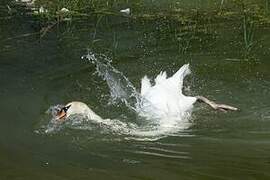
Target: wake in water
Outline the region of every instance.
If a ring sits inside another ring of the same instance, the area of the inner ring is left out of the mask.
[[[189,120],[194,102],[196,101],[196,97],[189,97],[182,94],[183,81],[186,75],[190,74],[189,66],[185,65],[178,70],[172,77],[167,77],[166,72],[161,72],[155,79],[154,84],[150,84],[150,79],[145,76],[141,82],[141,89],[140,93],[136,91],[136,89],[133,85],[123,73],[114,68],[111,64],[111,60],[103,55],[96,55],[90,52],[87,56],[82,57],[95,65],[96,71],[101,78],[105,80],[110,90],[111,97],[114,102],[119,101],[123,102],[128,108],[136,112],[143,121],[142,125],[139,125],[133,122],[123,122],[117,119],[106,119],[98,120],[86,118],[75,116],[69,117],[69,126],[75,129],[81,129],[92,130],[97,126],[101,127],[115,134],[125,135],[125,138],[141,140],[155,140],[168,135],[179,135],[179,131],[187,130],[191,124]],[[53,119],[45,129],[45,133],[53,132],[59,125],[59,123]],[[62,106],[60,105],[50,107],[50,113],[54,118],[55,116],[57,109]]]

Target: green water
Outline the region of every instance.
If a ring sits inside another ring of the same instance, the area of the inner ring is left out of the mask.
[[[18,16],[0,21],[0,136],[0,180],[39,179],[63,180],[69,179],[167,179],[270,179],[270,113],[269,109],[270,87],[270,67],[269,56],[270,38],[268,25],[257,26],[255,32],[256,44],[249,56],[250,60],[243,60],[245,56],[241,22],[207,24],[206,31],[194,32],[178,42],[175,38],[175,31],[180,25],[169,20],[147,21],[134,20],[123,17],[104,17],[97,26],[97,19],[78,20],[61,24],[51,30],[41,39],[37,35],[21,36],[25,34],[37,32],[38,26],[32,18]],[[54,134],[35,133],[48,117],[45,112],[53,104],[64,104],[73,100],[83,101],[102,117],[122,119],[129,122],[136,122],[138,117],[121,103],[109,104],[110,94],[107,84],[95,72],[95,66],[81,59],[90,47],[93,52],[106,54],[112,61],[112,65],[121,72],[139,89],[141,78],[145,75],[153,76],[165,70],[171,75],[185,63],[190,63],[192,73],[186,80],[187,93],[193,95],[204,95],[212,99],[237,106],[242,111],[226,113],[216,112],[201,104],[196,105],[191,120],[192,126],[183,132],[172,134],[155,141],[126,140],[125,137],[110,133],[87,130],[64,129]]]

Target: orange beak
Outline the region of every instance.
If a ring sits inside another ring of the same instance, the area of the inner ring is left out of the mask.
[[[67,114],[68,109],[72,106],[70,105],[63,107],[62,109],[57,112],[57,119],[60,121],[64,121]]]
[[[57,113],[57,118],[58,120],[63,121],[64,120],[66,116],[66,112],[63,110],[61,110],[61,111]]]

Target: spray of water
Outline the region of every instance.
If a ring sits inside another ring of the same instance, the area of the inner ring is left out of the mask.
[[[141,97],[139,93],[137,93],[136,89],[133,85],[123,73],[114,68],[111,64],[111,58],[110,60],[107,56],[100,54],[96,55],[93,53],[89,52],[87,55],[82,57],[82,58],[87,60],[91,63],[95,65],[97,74],[106,82],[110,90],[110,94],[113,102],[121,101],[122,102],[129,108],[133,110],[136,110],[136,104],[141,101]]]
[[[143,96],[143,92],[138,93],[133,85],[125,75],[111,65],[111,60],[104,55],[98,55],[90,52],[81,58],[85,59],[95,65],[97,74],[106,82],[110,91],[111,98],[115,102],[119,101],[124,103],[128,108],[136,112],[143,123],[139,125],[133,122],[124,122],[118,119],[103,119],[102,121],[86,120],[82,117],[75,116],[70,118],[64,125],[74,129],[89,130],[99,129],[99,131],[104,132],[104,131],[119,135],[124,135],[124,139],[149,140],[156,140],[169,135],[186,135],[185,130],[189,128],[191,124],[188,119],[190,116],[190,107],[184,110],[186,112],[180,112],[180,116],[170,116],[170,114],[160,117],[156,116],[158,110]],[[45,128],[45,133],[50,133],[54,131],[54,129],[59,130],[59,124],[53,120]],[[52,106],[49,110],[52,116],[54,116],[54,111],[62,105],[58,105],[56,106]],[[167,77],[165,77],[164,73],[156,78],[156,83]],[[187,73],[183,72],[182,80]],[[144,77],[141,84],[145,84],[145,79]]]

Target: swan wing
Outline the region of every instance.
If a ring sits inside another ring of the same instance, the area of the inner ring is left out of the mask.
[[[191,73],[190,69],[189,68],[189,64],[186,64],[184,65],[171,77],[167,79],[169,84],[174,87],[176,91],[180,92],[182,94],[183,83],[184,79],[187,75]]]

